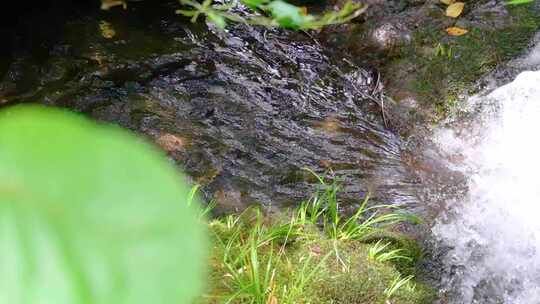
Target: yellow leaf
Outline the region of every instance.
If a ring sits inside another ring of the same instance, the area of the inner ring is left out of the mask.
[[[104,38],[109,39],[114,38],[114,37],[116,34],[116,32],[110,23],[105,21],[101,21],[99,25],[99,27],[101,34]]]
[[[446,32],[451,36],[460,36],[465,34],[469,31],[466,29],[465,29],[457,27],[450,27],[446,29]]]
[[[101,0],[101,9],[104,10],[108,10],[113,7],[117,6],[121,6],[125,9],[127,9],[127,4],[125,0]]]
[[[456,1],[457,0],[440,0],[441,2],[442,3],[446,5],[450,5]]]
[[[454,18],[456,18],[461,15],[462,12],[464,8],[464,3],[462,2],[455,2],[448,6],[446,10],[446,16]]]

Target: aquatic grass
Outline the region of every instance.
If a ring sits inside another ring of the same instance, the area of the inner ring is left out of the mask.
[[[370,196],[368,192],[357,210],[351,216],[347,217],[343,216],[340,210],[338,195],[340,188],[336,181],[329,184],[319,175],[310,169],[306,168],[304,169],[309,172],[317,179],[322,190],[318,191],[313,198],[300,206],[297,217],[302,221],[315,224],[322,220],[323,229],[330,238],[336,240],[358,240],[365,239],[378,232],[384,231],[385,228],[403,222],[411,222],[416,224],[420,223],[420,219],[416,216],[395,211],[398,207],[391,205],[377,205],[368,207]]]
[[[398,276],[391,282],[389,287],[384,290],[384,294],[388,300],[389,299],[392,298],[398,290],[409,285],[409,284],[414,277],[413,275],[411,275],[404,277]],[[413,290],[414,292],[415,287],[409,287],[407,288],[409,291]]]
[[[211,200],[209,203],[201,207],[200,206],[199,219],[206,218],[209,216],[216,205],[217,204],[215,200]],[[191,207],[196,199],[198,193],[202,185],[196,184],[192,186],[188,194],[187,203],[187,205]]]
[[[276,297],[277,303],[290,303],[292,304],[297,303],[298,299],[303,298],[307,288],[314,278],[324,266],[327,260],[332,253],[327,253],[323,258],[318,261],[314,259],[313,255],[301,256],[298,261],[301,265],[288,279],[288,283],[283,286],[279,300]]]
[[[341,303],[346,304],[359,303],[372,304],[384,302],[389,294],[395,304],[429,303],[432,298],[428,288],[421,284],[414,288],[395,279],[412,273],[401,273],[399,269],[401,263],[407,264],[404,269],[414,264],[416,256],[410,255],[407,241],[399,241],[396,232],[388,232],[392,225],[411,218],[399,212],[398,208],[383,205],[369,206],[369,195],[364,198],[351,216],[343,215],[338,197],[340,189],[338,183],[328,183],[318,175],[319,190],[309,199],[303,202],[295,209],[265,214],[259,207],[251,207],[240,213],[213,218],[208,224],[212,235],[211,283],[207,294],[201,299],[201,303],[268,304],[306,304]],[[377,242],[373,245],[374,239],[383,237],[390,240]]]
[[[272,271],[273,259],[272,254],[268,257],[265,264],[261,259],[259,253],[259,245],[262,243],[261,238],[262,231],[261,226],[261,218],[257,217],[256,221],[254,226],[248,230],[245,229],[244,225],[240,220],[236,221],[231,221],[229,216],[227,228],[231,228],[233,232],[228,235],[228,240],[224,240],[216,234],[218,241],[223,245],[222,262],[226,272],[226,277],[230,278],[228,289],[234,292],[226,297],[224,303],[231,303],[236,300],[251,299],[253,303],[262,303],[273,279]]]
[[[304,226],[308,224],[317,224],[322,216],[323,216],[325,211],[323,205],[323,201],[321,197],[316,193],[313,197],[306,201],[303,201],[298,208],[296,215],[295,221],[299,224]]]
[[[402,248],[390,250],[387,250],[391,244],[390,242],[383,243],[383,241],[379,240],[373,245],[369,248],[368,253],[368,258],[374,261],[380,262],[382,263],[390,261],[401,260],[412,262],[413,258],[409,256],[405,255],[406,250]]]
[[[277,286],[275,281],[277,265],[283,265],[287,259],[284,248],[296,236],[301,235],[294,220],[286,224],[270,225],[265,225],[261,210],[256,208],[253,210],[249,210],[238,216],[236,221],[231,216],[227,217],[225,226],[233,232],[228,234],[228,240],[225,240],[217,234],[218,243],[224,248],[221,261],[226,270],[226,276],[229,280],[228,290],[235,291],[224,297],[224,303],[258,303],[262,304],[273,303],[273,299],[279,300],[279,303],[287,303],[288,299],[294,298],[303,292],[303,288],[316,272],[321,263],[313,265],[310,256],[304,260],[303,267],[291,277],[288,284],[283,286]],[[255,212],[254,219],[246,215],[253,211]]]

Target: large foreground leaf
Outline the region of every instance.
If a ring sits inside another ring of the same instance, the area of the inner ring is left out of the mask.
[[[142,141],[124,131],[112,127],[97,125],[77,115],[47,108],[18,106],[0,112],[0,304],[148,304],[164,303],[189,304],[200,290],[203,273],[205,243],[204,232],[194,213],[185,203],[188,193],[183,180],[158,152]]]

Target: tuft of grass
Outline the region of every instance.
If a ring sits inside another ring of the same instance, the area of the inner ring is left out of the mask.
[[[309,256],[300,263],[301,267],[291,276],[288,284],[276,284],[276,278],[278,269],[289,263],[284,248],[304,233],[293,219],[287,223],[266,223],[261,210],[253,207],[240,215],[230,215],[222,219],[216,219],[209,224],[214,235],[216,252],[219,252],[218,260],[219,266],[213,269],[219,276],[217,280],[223,285],[221,294],[207,297],[213,299],[219,298],[219,303],[273,303],[279,299],[279,303],[287,303],[287,299],[294,298],[302,292],[304,286],[311,278],[317,270],[320,264],[315,264]]]
[[[200,219],[207,218],[215,207],[216,206],[216,202],[217,201],[213,200],[207,204],[201,207],[200,210],[199,217]],[[192,186],[189,193],[188,194],[187,203],[189,207],[193,206],[198,192],[199,191],[201,186],[199,184],[195,184],[197,185]]]
[[[394,304],[417,304],[430,303],[434,294],[431,289],[415,279],[411,273],[400,272],[400,264],[415,265],[419,256],[409,249],[409,241],[391,231],[392,225],[410,218],[400,213],[394,216],[399,210],[385,206],[368,206],[368,197],[363,200],[353,215],[346,217],[340,213],[337,184],[328,184],[322,177],[316,176],[321,188],[308,200],[300,204],[298,208],[278,214],[266,215],[258,208],[252,207],[239,214],[212,219],[208,223],[212,238],[210,283],[206,293],[198,303],[281,304],[363,303],[368,304],[382,303],[391,297]],[[395,278],[409,278],[406,285]],[[380,239],[373,245],[373,239],[384,235],[384,240]]]
[[[335,181],[329,184],[325,182],[323,178],[311,170],[306,168],[318,180],[322,190],[317,191],[313,198],[308,201],[301,204],[299,208],[297,217],[302,225],[307,221],[309,224],[316,224],[322,221],[322,226],[328,237],[335,240],[360,240],[369,238],[372,235],[383,231],[388,227],[403,222],[409,222],[418,223],[420,220],[413,215],[397,212],[395,206],[389,205],[377,205],[369,207],[368,206],[370,196],[369,192],[353,215],[347,217],[343,216],[340,211],[340,204],[337,195],[340,189],[338,184]]]
[[[411,275],[404,277],[398,276],[392,281],[389,287],[384,290],[384,294],[388,300],[389,299],[392,298],[396,292],[402,288],[402,287],[409,286],[406,290],[413,290],[414,292],[415,287],[414,285],[410,285],[411,280],[415,277]]]
[[[379,239],[374,245],[370,247],[368,252],[368,256],[371,260],[383,263],[385,262],[399,260],[404,260],[410,262],[414,261],[412,257],[405,255],[406,250],[402,248],[397,249],[389,250],[388,249],[391,244],[390,242],[383,243],[383,241]]]

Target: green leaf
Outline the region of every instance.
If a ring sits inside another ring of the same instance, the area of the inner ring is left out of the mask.
[[[276,0],[267,5],[268,9],[280,26],[287,28],[297,29],[302,27],[306,23],[311,22],[314,18],[310,15],[305,15],[299,7],[292,5],[286,2],[280,0]]]
[[[511,5],[515,5],[531,3],[534,1],[532,0],[509,0],[511,1],[507,1],[506,4]]]
[[[197,219],[197,211],[187,206],[188,190],[185,182],[158,151],[140,139],[119,128],[96,124],[78,115],[59,110],[34,106],[17,106],[0,111],[0,249],[0,303],[19,304],[106,304],[191,303],[201,290],[204,272],[206,241],[203,225]]]
[[[259,8],[264,4],[268,3],[270,1],[268,0],[241,0],[241,4],[242,3],[252,9],[255,10]]]
[[[218,27],[218,28],[223,29],[226,27],[226,21],[224,17],[220,15],[215,13],[210,12],[207,14],[207,18]]]

